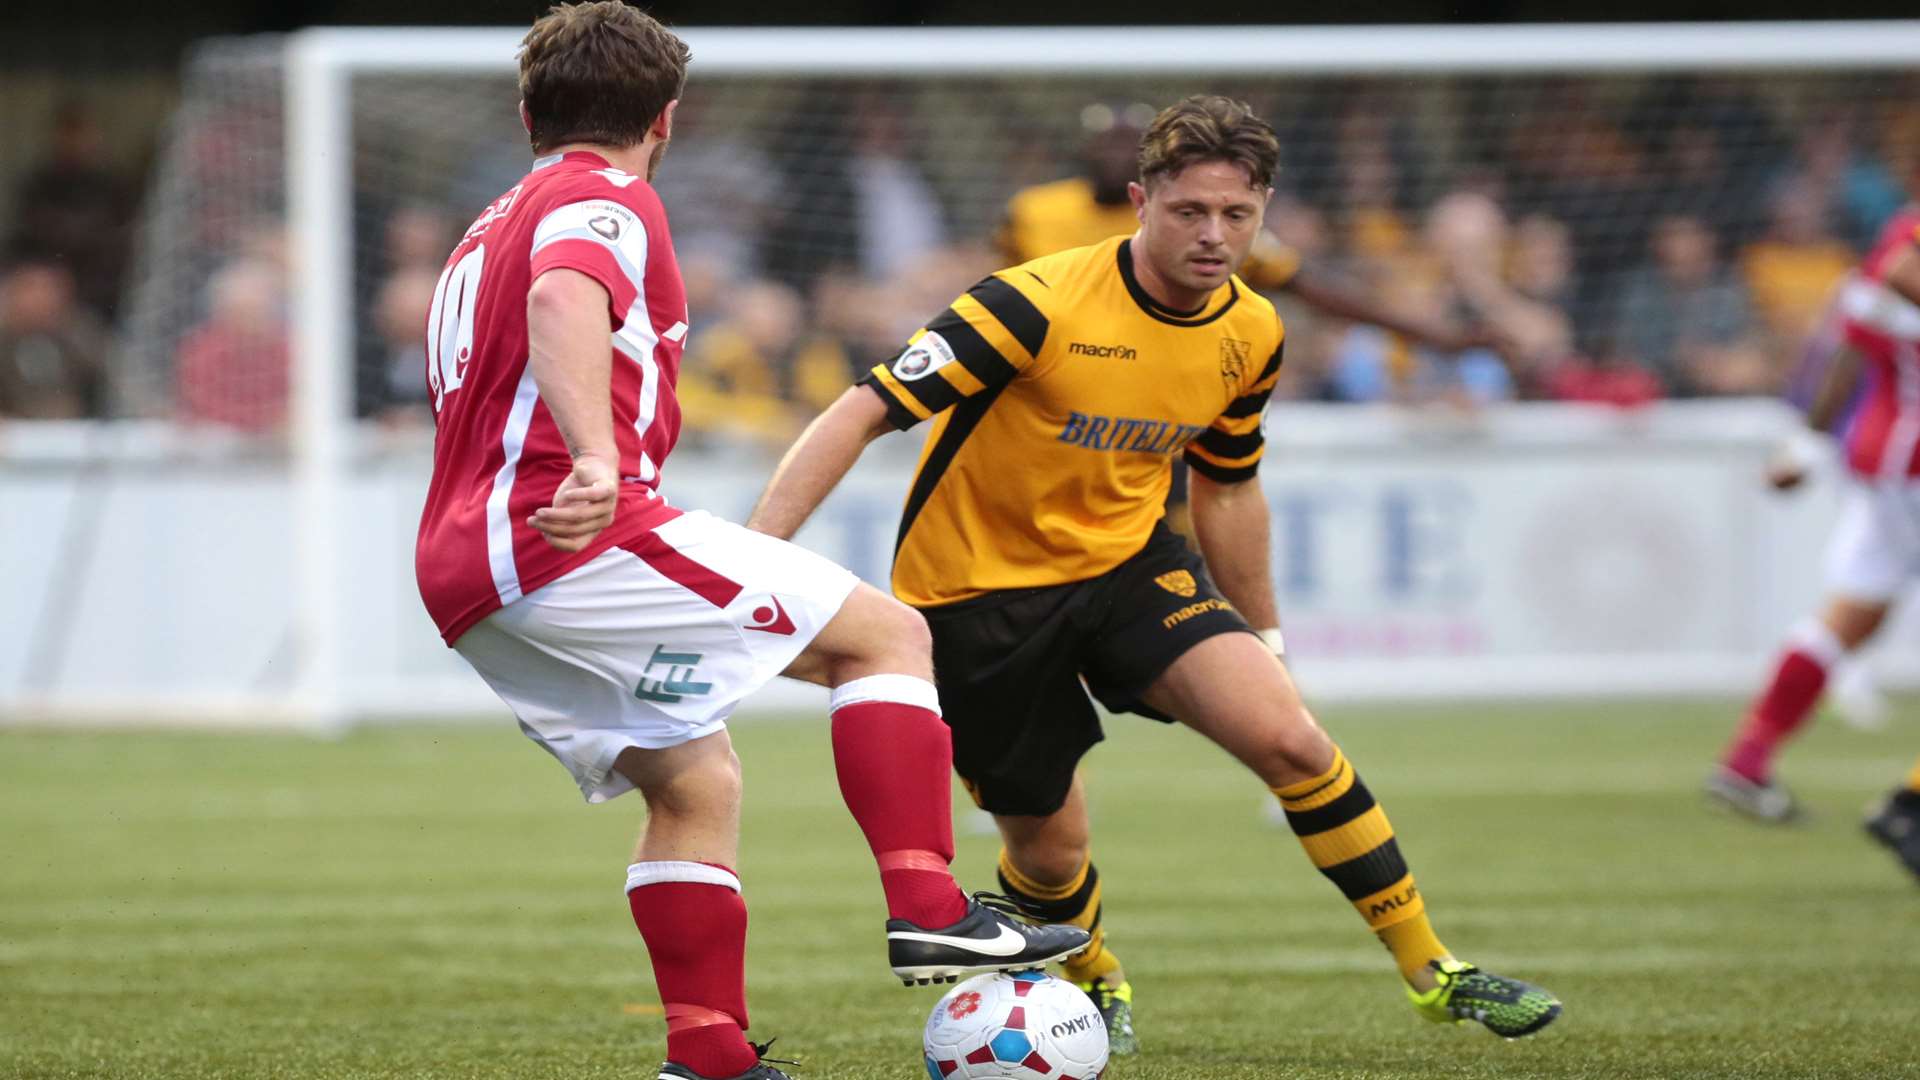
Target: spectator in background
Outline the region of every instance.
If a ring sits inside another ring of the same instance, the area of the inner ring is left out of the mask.
[[[1777,383],[1775,372],[1758,344],[1747,294],[1721,267],[1714,235],[1701,220],[1687,216],[1668,216],[1656,223],[1651,242],[1651,261],[1631,274],[1619,299],[1611,341],[1622,356],[1642,364],[1659,377],[1671,396],[1768,393]]]
[[[103,409],[106,336],[93,317],[76,303],[74,281],[66,264],[47,257],[19,257],[0,273],[0,417],[18,419],[67,420],[101,416]]]
[[[1652,198],[1635,218],[1652,224],[1660,213],[1695,218],[1720,240],[1740,247],[1763,231],[1765,193],[1789,156],[1791,145],[1771,111],[1754,93],[1754,80],[1734,77],[1685,75],[1659,79],[1647,85],[1628,114],[1626,125],[1648,150]]]
[[[1514,382],[1501,357],[1486,348],[1472,348],[1448,354],[1411,342],[1371,324],[1355,323],[1340,337],[1330,359],[1329,386],[1333,399],[1351,402],[1387,402],[1410,404],[1444,403],[1458,407],[1475,407],[1513,398]],[[1399,280],[1389,294],[1391,308],[1406,318],[1436,321],[1445,319],[1455,300],[1445,282],[1425,275]]]
[[[30,250],[61,261],[70,269],[77,301],[101,318],[111,320],[117,311],[136,201],[133,185],[105,162],[105,138],[93,111],[82,102],[68,101],[56,108],[49,158],[26,175],[15,197],[17,223],[12,247],[16,250]]]
[[[431,398],[425,378],[426,350],[425,341],[426,325],[437,284],[437,275],[431,268],[414,267],[398,270],[385,281],[375,301],[373,324],[378,345],[373,364],[363,364],[359,379],[360,412],[394,428],[427,427],[432,423]]]
[[[795,289],[762,280],[738,288],[730,298],[730,311],[718,324],[691,336],[677,387],[685,428],[691,433],[713,437],[746,439],[776,449],[791,441],[811,413],[795,403],[794,383],[819,380],[821,369],[831,373],[836,396],[850,384],[852,376],[845,353],[834,342],[807,332],[804,304]]]
[[[808,292],[815,276],[829,269],[849,269],[871,278],[885,277],[943,243],[946,232],[941,207],[915,160],[901,109],[911,109],[911,92],[901,87],[891,92],[877,87],[850,90],[843,86],[820,90],[800,104],[773,156],[782,175],[778,188],[780,203],[768,228],[762,256],[772,275],[787,284]]]
[[[1644,234],[1633,229],[1652,199],[1665,196],[1651,189],[1646,149],[1628,137],[1614,106],[1590,80],[1567,78],[1540,82],[1522,81],[1498,89],[1494,104],[1521,118],[1483,152],[1485,161],[1498,162],[1508,181],[1503,201],[1526,214],[1544,214],[1567,225],[1582,279],[1589,284],[1605,283],[1635,261]]]
[[[224,427],[248,433],[269,433],[282,427],[286,419],[289,387],[289,351],[284,318],[285,297],[283,276],[277,267],[256,257],[233,260],[214,275],[209,288],[209,310],[206,319],[187,334],[181,343],[177,365],[177,413],[184,422]]]
[[[429,398],[424,381],[425,324],[446,252],[455,237],[452,221],[440,209],[418,205],[401,205],[388,215],[380,230],[381,273],[364,303],[371,316],[360,323],[355,391],[356,415],[376,418],[392,426],[410,426],[430,421]]]
[[[1572,328],[1564,313],[1545,303],[1530,298],[1507,283],[1507,268],[1510,231],[1503,208],[1487,191],[1464,187],[1440,198],[1430,210],[1425,231],[1426,243],[1439,273],[1458,300],[1457,305],[1490,327],[1523,380],[1532,380],[1539,371],[1565,358],[1572,352]]]
[[[739,135],[740,127],[715,122],[712,99],[698,96],[682,102],[675,115],[670,168],[662,169],[653,183],[663,203],[670,209],[675,250],[683,264],[694,258],[708,261],[729,280],[744,281],[756,275],[756,249],[765,239],[780,192],[780,179],[762,148]]]
[[[385,262],[390,271],[396,272],[415,269],[427,269],[437,273],[446,259],[446,251],[457,237],[452,221],[438,208],[420,205],[403,205],[388,216],[383,233]]]
[[[1589,298],[1580,289],[1569,229],[1556,219],[1538,214],[1523,218],[1514,228],[1508,263],[1508,279],[1515,293],[1555,314],[1572,329],[1571,344],[1558,358],[1544,360],[1535,375],[1535,389],[1540,396],[1552,400],[1587,402],[1633,408],[1663,397],[1661,382],[1642,366],[1613,358],[1591,359],[1581,346],[1594,340],[1593,318],[1582,314]]]
[[[1820,189],[1806,176],[1794,176],[1777,187],[1770,200],[1768,231],[1741,254],[1741,273],[1769,339],[1769,347],[1782,371],[1813,329],[1836,285],[1851,269],[1856,259],[1851,249],[1830,233],[1826,202]]]
[[[1837,223],[1843,241],[1852,249],[1863,250],[1871,246],[1883,224],[1906,202],[1906,194],[1886,164],[1860,154],[1855,141],[1857,126],[1850,111],[1837,110],[1812,124],[1802,133],[1798,145],[1800,176],[1812,189],[1829,222]]]

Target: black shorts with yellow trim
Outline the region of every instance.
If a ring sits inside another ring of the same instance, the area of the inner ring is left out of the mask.
[[[1112,713],[1132,713],[1169,723],[1173,719],[1148,707],[1139,697],[1177,658],[1207,637],[1251,628],[1218,592],[1199,556],[1161,522],[1141,551],[1110,571],[1088,580],[1055,586],[1002,591],[948,605],[922,609],[932,631],[934,664],[944,716],[952,731],[955,769],[980,807],[997,814],[1046,815],[1058,811],[1066,799],[1078,760],[1105,735],[1088,692]]]

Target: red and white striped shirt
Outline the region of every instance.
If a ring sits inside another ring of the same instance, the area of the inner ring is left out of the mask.
[[[434,467],[416,546],[416,579],[429,612],[449,645],[483,617],[620,544],[630,542],[678,514],[658,493],[660,471],[680,432],[680,411],[674,392],[688,322],[685,296],[661,202],[643,178],[612,168],[598,154],[575,152],[539,159],[525,178],[481,213],[451,254],[436,290],[427,330],[426,372],[436,414]],[[549,545],[525,520],[539,507],[550,505],[557,487],[571,473],[571,458],[553,418],[540,398],[529,367],[528,294],[536,277],[555,268],[574,269],[597,280],[610,295],[611,400],[621,482],[614,522],[581,551],[567,554]]]
[[[1901,250],[1920,242],[1920,206],[1908,206],[1890,221],[1859,270],[1843,285],[1840,300],[1847,343],[1864,357],[1868,366],[1868,392],[1848,430],[1846,441],[1850,467],[1868,479],[1893,480],[1920,475],[1920,309],[1883,283],[1887,267]]]

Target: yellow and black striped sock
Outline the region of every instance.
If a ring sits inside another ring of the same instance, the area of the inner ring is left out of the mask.
[[[1338,747],[1332,765],[1324,774],[1299,783],[1272,789],[1281,802],[1290,825],[1314,865],[1339,888],[1394,957],[1403,977],[1410,981],[1433,960],[1451,958],[1435,935],[1425,912],[1424,903],[1398,847],[1391,824]]]
[[[1917,760],[1906,780],[1906,790],[1920,796],[1920,760]]]
[[[1090,931],[1091,939],[1087,947],[1062,961],[1063,974],[1072,982],[1084,983],[1105,977],[1120,969],[1120,961],[1106,946],[1105,932],[1101,927],[1102,904],[1099,872],[1089,860],[1070,881],[1058,886],[1043,885],[1019,871],[1003,848],[999,856],[998,873],[1002,888],[1040,921],[1077,926]]]

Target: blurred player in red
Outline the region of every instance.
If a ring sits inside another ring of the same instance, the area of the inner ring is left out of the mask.
[[[931,680],[929,630],[919,614],[809,551],[669,503],[659,485],[681,423],[674,389],[688,324],[686,302],[662,207],[649,182],[666,148],[690,53],[655,19],[616,1],[557,6],[532,26],[520,54],[521,113],[537,157],[529,174],[482,212],[446,261],[428,321],[427,377],[437,421],[434,472],[418,536],[417,575],[423,599],[444,636],[513,710],[523,731],[567,767],[591,803],[639,788],[649,814],[625,883],[633,917],[649,951],[669,1028],[663,1078],[782,1078],[745,1037],[744,957],[746,917],[736,866],[740,773],[724,723],[741,700],[780,673],[831,687],[832,742],[841,789],[877,860],[888,909],[889,964],[907,982],[947,979],[968,971],[1033,967],[1085,946],[1086,931],[1027,926],[961,893],[951,876],[950,745]]]
[[[1772,776],[1777,749],[1808,720],[1836,664],[1871,638],[1883,623],[1898,593],[1920,575],[1920,206],[1909,206],[1891,221],[1859,270],[1843,285],[1837,301],[1844,323],[1844,340],[1809,411],[1807,424],[1816,433],[1826,433],[1851,397],[1863,363],[1867,378],[1865,395],[1854,413],[1845,437],[1846,458],[1852,476],[1842,517],[1830,541],[1827,569],[1829,598],[1822,612],[1795,630],[1769,681],[1705,785],[1708,795],[1744,814],[1770,823],[1792,820],[1800,809],[1790,792]],[[1868,830],[1920,875],[1920,766],[1867,823]],[[1785,454],[1770,467],[1770,482],[1782,490],[1797,486],[1807,474],[1807,454]]]

